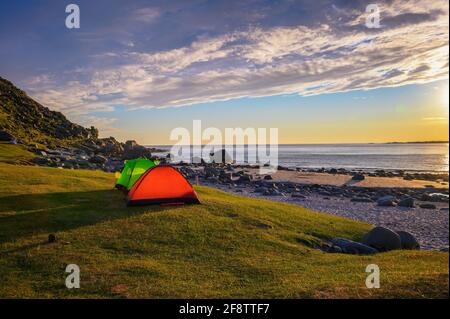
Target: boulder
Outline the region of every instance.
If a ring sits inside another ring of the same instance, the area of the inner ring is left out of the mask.
[[[410,197],[406,198],[402,200],[398,203],[398,206],[402,207],[413,208],[415,205],[414,199]]]
[[[401,239],[399,235],[393,231],[387,228],[378,226],[374,228],[365,235],[362,240],[362,243],[366,245],[374,248],[380,251],[388,251],[392,250],[401,249],[402,247],[401,243]]]
[[[252,180],[252,176],[250,175],[245,174],[245,175],[240,176],[238,180],[237,181],[237,182],[242,183],[250,182]]]
[[[221,149],[221,150],[215,152],[211,152],[210,155],[210,161],[214,163],[231,163],[233,162],[232,158],[225,149]]]
[[[397,231],[396,233],[400,236],[402,249],[420,249],[420,245],[416,238],[410,233],[405,231]]]
[[[11,134],[5,131],[1,130],[0,131],[0,141],[13,142],[17,141],[16,140],[16,138]]]
[[[34,164],[42,166],[46,165],[50,165],[51,163],[52,162],[50,158],[46,157],[35,157],[32,161]]]
[[[333,245],[326,251],[329,253],[343,253],[342,249],[339,246]]]
[[[332,240],[333,247],[334,246],[340,247],[339,248],[343,251],[341,252],[352,254],[360,254],[364,255],[369,254],[373,254],[378,253],[377,249],[374,248],[360,243],[345,239],[341,238],[336,238]]]
[[[391,207],[396,205],[395,199],[396,198],[390,195],[386,195],[388,196],[383,196],[379,198],[378,198],[377,202],[378,206],[380,206]]]
[[[361,181],[365,179],[365,176],[363,174],[357,173],[352,176],[352,180],[357,181]]]
[[[90,162],[99,164],[103,164],[107,162],[109,160],[104,156],[100,155],[96,155],[92,157],[89,160]]]

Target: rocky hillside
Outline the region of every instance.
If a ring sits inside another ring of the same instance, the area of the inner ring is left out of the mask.
[[[95,127],[85,128],[68,120],[62,113],[50,110],[32,99],[23,91],[14,86],[11,82],[0,77],[0,141],[22,144],[39,156],[34,159],[34,164],[66,168],[81,168],[102,169],[108,171],[113,171],[119,169],[125,159],[140,157],[150,158],[152,149],[139,145],[135,141],[119,142],[113,137],[105,138],[98,138],[98,131]]]
[[[38,103],[31,98],[23,91],[14,86],[11,82],[0,77],[0,131],[11,134],[20,142],[26,144],[35,143],[50,146],[80,141],[88,139],[96,139],[98,136],[98,131],[94,127],[86,128],[71,122],[60,112],[52,111]]]

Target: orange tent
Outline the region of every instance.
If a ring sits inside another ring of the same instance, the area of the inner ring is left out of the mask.
[[[158,165],[151,168],[144,173],[133,186],[129,192],[127,198],[127,206],[133,206],[155,204],[175,204],[200,203],[196,193],[189,182],[181,174],[177,169],[171,166]]]

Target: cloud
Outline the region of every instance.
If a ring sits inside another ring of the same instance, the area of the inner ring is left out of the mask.
[[[132,18],[137,21],[145,23],[150,23],[155,21],[160,15],[159,9],[147,7],[145,8],[141,8],[134,11],[133,10]]]
[[[131,109],[179,106],[221,100],[295,93],[306,96],[360,89],[367,90],[376,88],[428,82],[448,77],[449,44],[448,39],[448,1],[389,1],[381,5],[383,29],[366,29],[364,5],[348,8],[335,6],[332,11],[338,18],[329,16],[315,24],[288,26],[253,26],[225,34],[207,37],[198,37],[188,45],[173,49],[147,52],[129,51],[132,45],[122,52],[110,52],[93,56],[93,64],[107,55],[112,62],[101,68],[84,68],[78,72],[64,74],[63,78],[54,80],[53,85],[35,83],[31,88],[32,95],[44,104],[74,116],[87,116],[95,111],[111,112],[116,105],[123,105]],[[134,18],[147,22],[160,17],[156,9],[142,9],[135,12]],[[53,79],[57,76],[47,75],[46,79]]]

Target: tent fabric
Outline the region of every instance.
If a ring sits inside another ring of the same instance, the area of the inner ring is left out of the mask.
[[[116,188],[123,189],[129,191],[132,187],[145,172],[152,167],[158,164],[160,162],[156,161],[147,159],[134,159],[125,161],[125,165],[120,176],[116,182]]]
[[[159,165],[153,167],[143,174],[130,190],[127,197],[127,206],[133,206],[155,204],[200,204],[196,193],[192,186],[178,170],[171,166]]]

